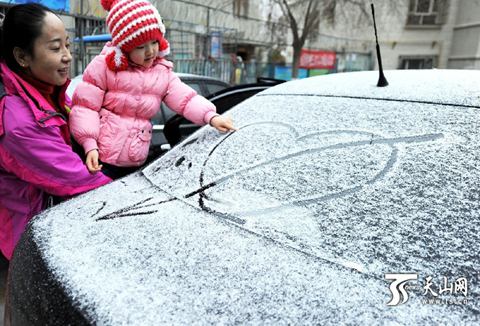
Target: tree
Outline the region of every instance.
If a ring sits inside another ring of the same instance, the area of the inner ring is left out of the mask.
[[[301,51],[304,46],[307,39],[313,36],[318,29],[322,19],[329,23],[334,23],[336,15],[345,10],[355,7],[358,13],[360,19],[365,19],[370,18],[368,7],[372,0],[270,0],[272,4],[272,10],[275,10],[275,6],[278,6],[283,14],[284,18],[289,26],[293,37],[292,44],[293,50],[292,77],[297,79],[300,60]],[[388,5],[397,8],[402,1],[387,0]]]
[[[293,39],[292,43],[293,49],[292,78],[298,78],[298,69],[301,52],[307,38],[312,32],[313,30],[317,28],[320,22],[319,7],[320,1],[316,0],[296,1],[278,0],[274,0],[280,7],[290,27],[292,33]],[[301,21],[301,17],[295,17],[294,13],[295,7],[306,7],[306,9],[303,13],[303,22],[302,27],[300,27]]]

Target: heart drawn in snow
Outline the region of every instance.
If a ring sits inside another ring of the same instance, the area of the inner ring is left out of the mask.
[[[215,146],[204,163],[200,179],[199,190],[191,194],[200,194],[200,204],[209,210],[230,215],[243,216],[266,213],[270,211],[293,206],[302,206],[338,198],[359,191],[366,185],[372,184],[384,178],[393,167],[398,158],[398,145],[431,142],[443,138],[443,134],[429,134],[392,138],[385,137],[371,132],[351,130],[332,130],[299,135],[291,125],[274,122],[261,122],[242,127],[235,133],[231,134]],[[225,166],[224,161],[233,162],[230,166]],[[224,174],[219,177],[219,170]]]

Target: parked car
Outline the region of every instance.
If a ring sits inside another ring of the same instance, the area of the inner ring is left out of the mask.
[[[210,100],[217,108],[217,112],[221,114],[247,98],[261,91],[284,82],[283,80],[274,79],[261,77],[257,79],[257,83],[246,84],[234,86],[215,78],[191,74],[177,73],[180,79],[195,90],[199,94]],[[201,127],[192,123],[188,120],[177,114],[166,105],[162,103],[158,114],[152,119],[153,127],[153,132],[149,155],[147,162],[154,160],[195,131]],[[71,97],[78,84],[82,79],[82,74],[73,78],[67,90],[67,94]]]
[[[193,88],[197,93],[205,97],[209,97],[210,95],[231,87],[228,83],[212,77],[195,75],[193,74],[177,73],[178,77],[186,84]],[[156,130],[162,130],[161,126],[165,125],[166,121],[177,114],[163,103],[162,103],[160,112],[152,120],[154,126],[157,126]],[[164,144],[165,142],[161,143]]]
[[[153,131],[151,151],[150,155],[155,157],[171,148],[164,135],[163,130],[166,121],[175,115],[175,112],[162,103],[159,113],[151,120],[154,125]],[[177,73],[178,77],[185,83],[194,89],[199,94],[205,97],[230,87],[230,84],[218,79],[206,76],[182,73]],[[73,78],[67,90],[67,96],[72,97],[75,89],[82,80],[82,75],[79,75]]]
[[[269,78],[259,77],[256,83],[243,84],[223,89],[206,97],[215,104],[218,113],[222,114],[236,105],[248,98],[262,91],[286,81],[282,80]],[[163,132],[170,146],[174,146],[198,129],[199,127],[180,115],[176,114],[172,116],[165,122]]]
[[[293,81],[277,85],[246,100],[229,111],[240,130],[224,135],[205,125],[145,169],[45,211],[32,220],[17,247],[9,270],[8,301],[13,325],[246,324],[477,325],[480,317],[478,272],[480,264],[478,245],[480,241],[480,128],[480,71],[386,71],[389,87],[376,88],[377,76],[374,72],[343,73]]]
[[[221,80],[207,76],[203,76],[191,74],[181,73],[177,73],[177,76],[185,83],[194,89],[199,94],[205,97],[207,97],[212,94],[219,92],[227,88],[231,87],[231,85]],[[162,110],[158,117],[156,117],[156,121],[158,121],[158,124],[164,124],[167,119],[176,114],[166,106],[162,106]],[[72,97],[75,90],[78,85],[82,80],[83,75],[78,75],[72,79],[70,84],[66,91],[68,96]]]

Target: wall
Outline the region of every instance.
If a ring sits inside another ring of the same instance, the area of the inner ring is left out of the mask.
[[[400,0],[395,2],[395,6],[389,6],[386,1],[376,1],[375,6],[378,34],[382,53],[383,65],[385,69],[399,69],[401,57],[425,57],[432,56],[437,59],[436,68],[448,68],[450,52],[458,48],[460,43],[466,47],[474,47],[465,51],[470,53],[474,52],[478,54],[478,40],[480,33],[473,29],[467,33],[458,31],[456,19],[459,14],[464,21],[480,21],[479,0],[448,0],[448,11],[443,24],[436,26],[406,26],[409,0]],[[315,40],[308,43],[307,47],[331,50],[339,52],[348,52],[371,53],[376,58],[372,17],[362,18],[357,7],[347,7],[342,11],[340,11],[334,25],[321,24],[319,36]],[[464,8],[458,15],[457,8]],[[375,58],[375,70],[378,66]]]
[[[459,6],[456,18],[456,23],[453,30],[453,36],[451,50],[451,54],[448,61],[448,67],[454,69],[463,69],[467,68],[472,69],[480,69],[480,0],[460,0]]]

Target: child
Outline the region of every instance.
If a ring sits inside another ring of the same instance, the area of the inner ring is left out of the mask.
[[[165,29],[160,16],[155,7],[146,0],[101,0],[102,5],[108,12],[106,22],[113,39],[106,45],[99,56],[95,57],[87,67],[83,75],[83,80],[78,86],[73,96],[73,107],[70,116],[70,131],[86,153],[86,164],[90,172],[94,173],[101,170],[112,178],[118,178],[131,172],[143,164],[146,160],[152,135],[152,126],[150,119],[159,111],[161,100],[178,113],[195,123],[200,125],[209,123],[219,131],[224,132],[235,129],[230,119],[219,116],[216,112],[215,106],[181,81],[173,72],[173,64],[163,58],[169,51],[169,44],[164,37]],[[103,165],[99,164],[99,158]]]

